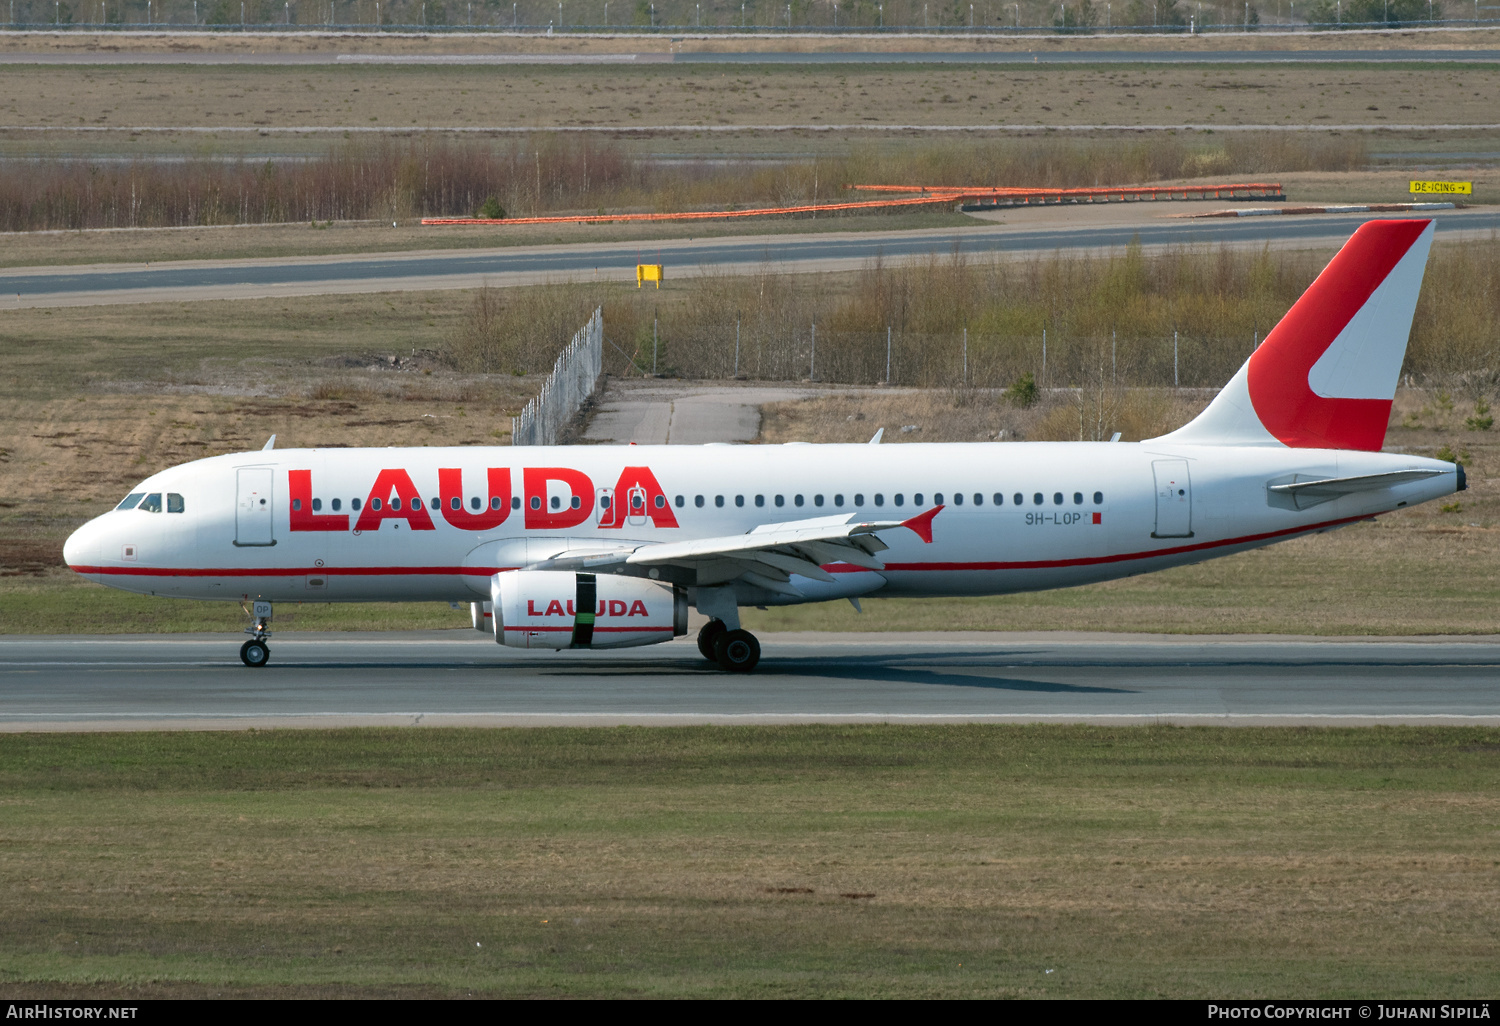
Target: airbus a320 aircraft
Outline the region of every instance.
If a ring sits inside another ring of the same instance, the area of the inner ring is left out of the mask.
[[[738,608],[868,597],[994,595],[1085,584],[1193,563],[1348,524],[1465,489],[1461,465],[1381,451],[1433,232],[1430,220],[1386,220],[1362,225],[1201,416],[1167,435],[1137,443],[1117,442],[527,448],[277,449],[219,456],[160,471],[134,487],[115,509],[83,525],[66,543],[65,559],[78,574],[117,588],[156,596],[254,601],[254,622],[240,656],[249,667],[266,665],[272,602],[466,601],[476,629],[513,648],[602,649],[659,643],[686,634],[689,605],[711,618],[696,637],[703,655],[728,671],[749,672],[760,659],[760,643],[740,625]]]

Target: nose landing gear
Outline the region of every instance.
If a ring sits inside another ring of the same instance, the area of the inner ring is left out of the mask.
[[[267,642],[271,635],[268,629],[268,625],[272,618],[272,604],[267,601],[254,601],[254,625],[245,629],[244,633],[252,635],[251,640],[245,642],[240,649],[240,658],[247,667],[264,667],[269,660],[270,652]]]

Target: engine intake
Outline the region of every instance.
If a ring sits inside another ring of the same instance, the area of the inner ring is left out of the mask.
[[[579,648],[600,649],[633,647],[664,642],[687,633],[688,607],[686,592],[678,587],[639,578],[555,571],[514,570],[491,577],[492,623],[497,642],[511,647],[556,649]]]

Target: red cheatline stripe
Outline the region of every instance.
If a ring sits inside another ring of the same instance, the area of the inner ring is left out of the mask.
[[[502,629],[506,632],[532,633],[541,632],[573,632],[575,628],[571,625],[565,626],[506,626]],[[669,632],[674,628],[668,627],[627,626],[609,627],[603,627],[595,625],[594,633],[607,632]]]
[[[490,577],[497,573],[519,569],[519,567],[486,568],[482,567],[402,567],[398,566],[376,567],[256,568],[167,568],[74,566],[74,571],[83,574],[163,577],[284,577],[307,576],[472,576]]]
[[[1041,569],[1105,564],[1153,558],[1233,546],[1295,535],[1370,519],[1371,515],[1360,515],[1303,526],[1221,540],[1137,552],[1068,559],[1001,562],[928,562],[887,564],[885,571],[960,571]],[[349,576],[449,575],[488,576],[518,568],[431,567],[375,567],[296,569],[157,569],[138,567],[100,567],[78,566],[71,568],[81,574],[120,575],[154,577],[271,576],[301,576],[306,574]],[[835,573],[871,572],[849,564],[831,564],[824,568]]]
[[[1279,538],[1372,519],[1371,515],[1360,515],[1299,527],[1217,541],[1171,547],[1150,551],[1070,559],[1004,562],[930,563],[886,563],[886,571],[986,571],[1044,569],[1107,564],[1180,554]],[[848,564],[840,564],[824,568],[834,573],[867,572],[862,569]]]

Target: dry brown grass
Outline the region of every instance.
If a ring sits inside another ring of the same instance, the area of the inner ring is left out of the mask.
[[[408,987],[457,996],[689,996],[1334,997],[1482,997],[1494,992],[1496,733],[1492,729],[1206,730],[971,725],[468,731],[426,729],[95,735],[8,735],[0,749],[8,841],[0,872],[6,995],[34,998],[36,985],[191,994],[206,981],[259,996],[385,994]]]
[[[836,124],[961,125],[1209,124],[1492,123],[1500,72],[1494,65],[1262,66],[1113,66],[1039,65],[1031,68],[951,66],[645,66],[325,67],[8,66],[0,70],[0,118],[9,124],[31,126],[361,126],[399,131],[419,126],[604,126]]]
[[[350,33],[335,35],[248,31],[217,34],[173,34],[141,30],[95,34],[87,31],[37,32],[0,36],[0,52],[87,53],[94,51],[252,53],[355,53],[426,54],[513,53],[576,54],[627,53],[665,55],[671,52],[941,52],[1065,50],[1162,50],[1182,52],[1225,50],[1382,50],[1397,44],[1406,49],[1492,49],[1500,44],[1500,30],[1452,30],[1282,34],[1108,35],[1002,35],[978,37],[945,35],[858,35],[788,36],[780,34],[715,36],[615,35],[538,34],[482,36],[441,33]],[[1042,23],[1055,15],[1051,5],[1030,0],[1022,5],[1024,24]]]

